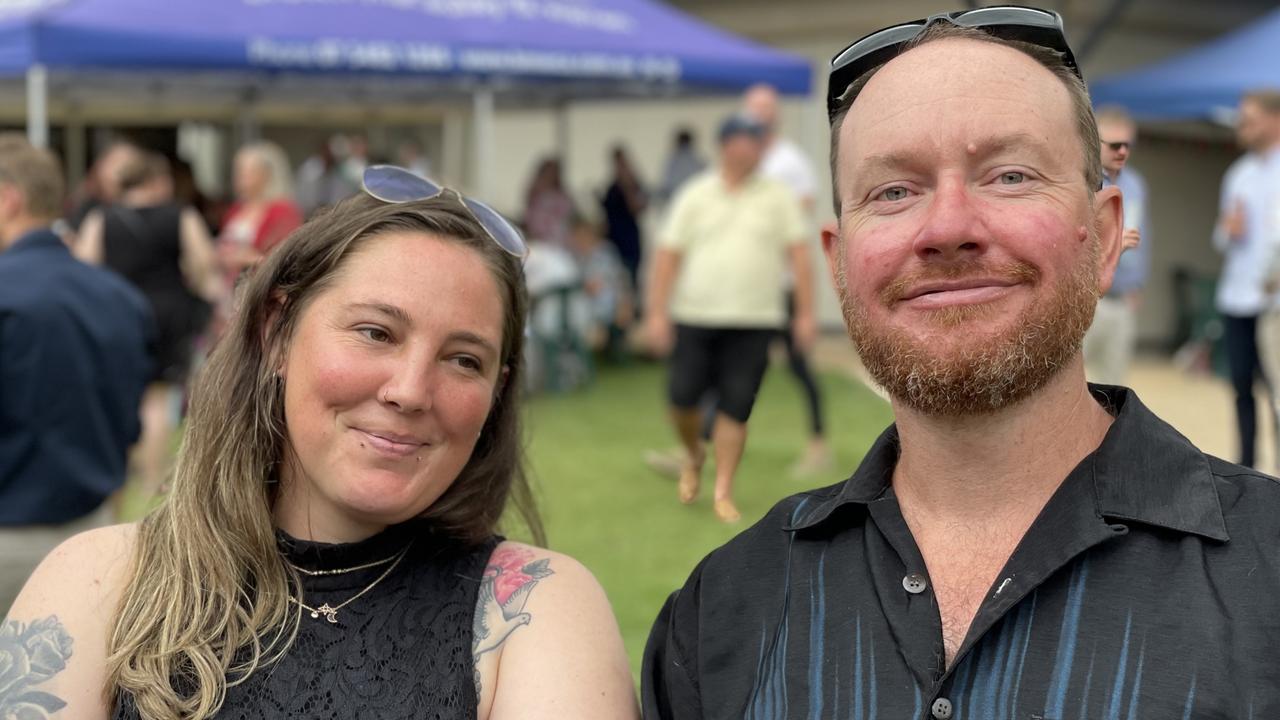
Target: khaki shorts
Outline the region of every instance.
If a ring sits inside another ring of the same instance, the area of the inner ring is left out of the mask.
[[[65,540],[78,533],[112,524],[112,513],[107,504],[83,517],[65,524],[51,525],[9,526],[0,527],[0,617],[7,615],[10,607],[31,574],[45,556]]]

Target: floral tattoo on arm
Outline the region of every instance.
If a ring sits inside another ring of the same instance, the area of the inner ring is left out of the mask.
[[[540,580],[554,574],[546,558],[534,560],[534,553],[522,547],[498,550],[492,556],[482,578],[473,620],[473,658],[477,664],[475,678],[478,698],[481,688],[478,662],[481,656],[500,647],[514,631],[532,621],[532,615],[524,610],[528,597]]]
[[[26,624],[7,619],[0,628],[0,718],[44,719],[66,706],[66,702],[51,694],[34,688],[63,671],[72,653],[73,640],[55,615]]]

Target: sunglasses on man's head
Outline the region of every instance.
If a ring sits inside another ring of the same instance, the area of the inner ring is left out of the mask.
[[[435,198],[447,192],[453,194],[458,201],[482,227],[489,238],[505,251],[521,260],[528,254],[528,248],[520,232],[500,214],[480,201],[469,198],[450,188],[445,188],[400,167],[389,165],[372,165],[364,171],[362,185],[365,192],[381,201],[395,204]]]
[[[831,62],[827,101],[829,121],[833,121],[850,86],[862,75],[896,56],[902,47],[936,22],[948,22],[956,26],[981,29],[1000,39],[1019,41],[1043,47],[1060,53],[1064,64],[1083,79],[1066,39],[1061,18],[1056,12],[1021,6],[992,6],[935,15],[928,18],[884,28],[855,41],[834,57]]]

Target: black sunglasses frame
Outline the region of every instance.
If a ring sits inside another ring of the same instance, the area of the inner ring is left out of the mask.
[[[1114,152],[1118,152],[1123,149],[1131,149],[1133,144],[1133,143],[1126,141],[1120,141],[1114,142],[1102,141],[1102,144]]]
[[[1046,48],[1060,53],[1064,64],[1083,81],[1083,77],[1067,42],[1061,16],[1056,12],[1023,6],[990,6],[934,15],[927,18],[884,28],[858,39],[832,58],[829,78],[827,104],[829,121],[833,121],[841,108],[843,97],[853,83],[866,72],[888,61],[897,55],[903,46],[936,22],[948,22],[957,26],[981,29],[1000,39],[1020,41]]]

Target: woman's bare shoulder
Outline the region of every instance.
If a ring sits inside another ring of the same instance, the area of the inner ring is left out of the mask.
[[[41,562],[13,604],[0,631],[0,664],[6,659],[17,661],[24,674],[14,679],[14,685],[0,688],[0,701],[31,699],[49,714],[62,710],[66,717],[100,718],[107,715],[103,691],[105,680],[108,637],[116,617],[119,601],[128,577],[137,530],[136,525],[119,525],[83,532],[63,542]],[[18,692],[19,685],[23,695],[5,696]]]
[[[588,569],[569,555],[516,542],[502,542],[490,556],[477,605],[474,642],[477,668],[481,670],[481,717],[491,720],[558,718],[604,718],[624,720],[635,717],[634,689],[618,628],[604,591]]]

